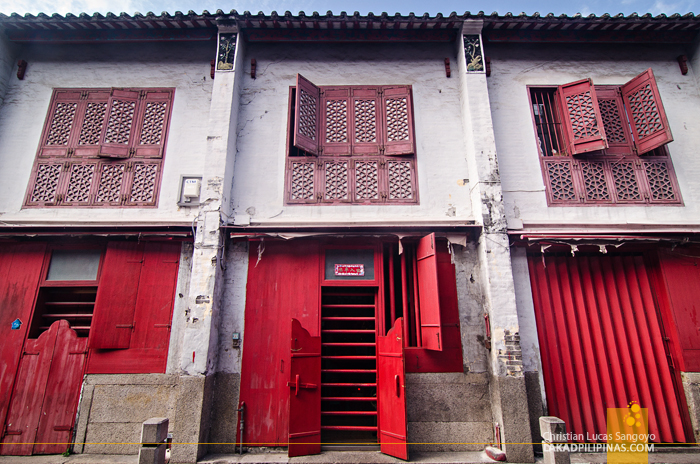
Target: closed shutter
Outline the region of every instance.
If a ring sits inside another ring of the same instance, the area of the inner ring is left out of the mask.
[[[321,90],[321,117],[320,122],[321,134],[321,148],[320,153],[324,155],[349,155],[351,151],[352,118],[350,116],[351,105],[350,94],[350,87],[327,87]]]
[[[622,94],[639,155],[643,154],[669,142],[673,141],[673,139],[660,96],[654,75],[651,67],[621,87]]]
[[[298,73],[297,78],[295,109],[294,146],[313,155],[319,155],[320,123],[320,89]]]
[[[352,97],[351,101],[352,123],[352,154],[379,154],[383,136],[381,121],[381,101],[379,97],[379,88],[375,87],[353,87],[351,90]]]
[[[139,105],[140,92],[135,90],[118,89],[114,89],[109,100],[107,121],[103,129],[101,140],[102,142],[99,153],[99,156],[111,158],[126,158],[130,156],[129,149],[135,136],[134,133],[136,128],[134,122],[137,118]]]
[[[406,155],[415,153],[415,140],[413,118],[413,108],[411,90],[410,86],[399,86],[395,87],[382,87],[382,114],[384,125],[383,135],[384,141],[384,154],[389,155]]]
[[[83,206],[91,204],[94,194],[94,189],[96,185],[95,179],[97,174],[98,163],[95,161],[81,161],[83,162],[70,163],[66,177],[67,186],[61,200],[62,204],[74,206]]]
[[[129,348],[133,329],[136,304],[144,254],[144,244],[130,242],[110,242],[104,259],[94,310],[90,334],[89,347],[95,349],[124,349]]]
[[[164,149],[171,111],[172,99],[173,91],[165,90],[146,90],[143,94],[143,98],[140,107],[136,136],[134,140],[135,151],[134,156],[138,158],[162,158]]]
[[[602,121],[595,89],[590,78],[558,86],[558,93],[564,137],[569,153],[575,155],[608,148],[603,122]]]
[[[440,310],[440,306],[435,237],[434,233],[420,239],[416,253],[420,316],[420,328],[423,348],[441,351],[443,347],[442,328]]]
[[[55,92],[52,97],[43,132],[39,152],[39,157],[67,157],[69,151],[75,144],[77,122],[82,95],[82,92],[77,90]]]

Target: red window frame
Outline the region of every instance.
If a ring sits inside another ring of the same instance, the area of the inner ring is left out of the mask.
[[[53,92],[22,208],[67,207],[101,208],[108,207],[157,207],[175,88],[134,88],[130,89],[110,88],[56,88]]]
[[[684,205],[667,145],[672,139],[653,74],[650,69],[623,86],[593,86],[589,79],[557,87],[547,86],[527,86],[534,129],[538,143],[542,173],[549,206],[579,206],[600,205],[613,206]],[[573,140],[572,124],[567,116],[566,95],[572,88],[590,93],[594,99],[588,107],[591,124],[597,124],[598,134]],[[639,138],[633,119],[633,113],[630,109],[630,96],[642,86],[647,86],[648,93],[656,106],[659,117],[659,127],[645,138]]]
[[[316,86],[299,74],[296,87],[290,87],[289,96],[287,151],[285,170],[285,205],[315,204],[320,205],[361,204],[419,204],[416,169],[414,115],[411,85],[378,86]],[[371,132],[366,138],[356,134],[358,118],[356,111],[365,111],[373,116],[362,120],[363,127]],[[298,87],[304,91],[304,101],[297,91]],[[335,113],[329,115],[331,108]]]

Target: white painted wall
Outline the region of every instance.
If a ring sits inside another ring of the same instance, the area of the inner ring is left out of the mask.
[[[2,105],[8,84],[12,75],[12,71],[16,69],[16,55],[17,47],[10,42],[2,30],[0,30],[0,105]]]
[[[201,174],[204,170],[204,158],[212,88],[209,59],[215,55],[215,42],[199,43],[107,44],[59,46],[42,45],[23,46],[18,54],[29,63],[25,80],[9,79],[4,105],[0,109],[0,220],[7,224],[52,224],[68,222],[72,224],[191,224],[197,213],[197,208],[181,208],[176,205],[180,174]],[[158,208],[45,208],[21,209],[53,88],[59,87],[175,87],[175,96],[163,169],[163,174]]]
[[[314,223],[328,225],[335,223],[415,223],[423,222],[462,223],[473,218],[467,183],[468,173],[461,118],[459,81],[454,70],[452,79],[445,76],[444,59],[449,57],[456,64],[454,44],[251,44],[247,46],[245,62],[246,72],[241,91],[236,162],[232,197],[233,213],[237,222],[244,223],[249,219],[252,225]],[[417,170],[420,204],[407,206],[394,205],[376,206],[357,205],[337,206],[283,205],[289,87],[296,85],[297,72],[318,85],[374,85],[409,84],[413,86],[417,155]],[[249,73],[250,57],[257,60],[257,78],[252,80]]]
[[[683,77],[675,57],[685,52],[682,46],[626,45],[514,45],[486,44],[486,54],[492,58],[492,74],[488,79],[489,93],[509,229],[518,229],[529,224],[552,224],[627,225],[631,227],[646,225],[700,224],[700,159],[698,152],[700,141],[700,96],[697,83],[692,71]],[[603,206],[553,207],[547,205],[526,85],[556,85],[590,77],[595,84],[604,85],[623,84],[650,67],[653,69],[674,138],[669,148],[685,206],[657,206],[607,207]]]

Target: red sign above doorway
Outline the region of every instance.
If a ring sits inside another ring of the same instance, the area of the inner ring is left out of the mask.
[[[335,276],[364,276],[364,264],[335,264],[334,271]]]

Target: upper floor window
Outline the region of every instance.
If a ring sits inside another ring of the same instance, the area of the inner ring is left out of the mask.
[[[171,114],[174,89],[54,89],[26,196],[24,207],[90,206],[101,207],[125,206],[138,207],[156,206],[157,202],[168,127]]]
[[[623,204],[682,204],[677,182],[666,144],[673,140],[653,73],[650,68],[623,86],[594,86],[591,80],[587,79],[555,87],[530,87],[530,98],[548,201],[552,205]]]
[[[298,74],[296,87],[291,89],[289,116],[285,200],[286,204],[325,204],[418,203],[415,168],[415,140],[411,86],[316,86]]]

